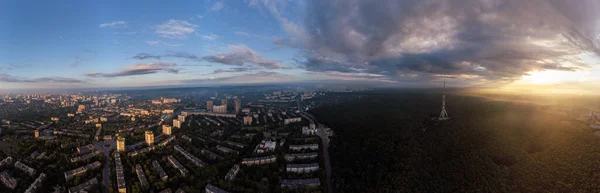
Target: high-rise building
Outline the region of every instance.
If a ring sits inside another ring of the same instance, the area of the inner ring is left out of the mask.
[[[77,112],[81,113],[82,112],[86,109],[86,106],[84,105],[79,105],[78,108]]]
[[[34,137],[37,138],[39,137],[39,130],[36,129],[34,132]]]
[[[149,146],[152,145],[153,145],[154,141],[154,133],[151,131],[145,131],[145,141]]]
[[[221,99],[221,105],[224,106],[225,106],[226,111],[227,109],[227,105],[228,101],[225,97],[224,99]]]
[[[207,106],[207,111],[212,112],[213,110],[213,105],[214,105],[212,100],[208,100],[207,102],[206,100]]]
[[[217,105],[213,107],[213,112],[215,113],[219,113],[223,114],[226,113],[226,106],[224,105]]]
[[[236,113],[240,113],[241,109],[241,99],[237,98],[236,98],[234,102],[235,102],[235,111]]]
[[[244,117],[243,118],[243,124],[246,125],[251,125],[252,123],[252,119],[254,119],[250,116],[246,116]]]
[[[163,125],[162,128],[163,134],[170,135],[172,134],[172,127],[168,125]]]
[[[117,151],[120,152],[124,152],[125,150],[125,138],[120,136],[115,137],[118,139],[116,139],[117,141]]]
[[[174,119],[173,122],[173,127],[176,128],[181,128],[181,121],[177,119]]]

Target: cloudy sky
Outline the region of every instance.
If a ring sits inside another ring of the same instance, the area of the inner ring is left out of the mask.
[[[452,86],[486,88],[550,88],[567,90],[600,91],[600,1],[594,0],[379,0],[202,0],[165,3],[161,1],[22,1],[0,1],[0,89],[65,88],[96,88],[180,85],[191,86],[260,83],[313,82],[340,82],[402,87],[436,87],[444,76]]]

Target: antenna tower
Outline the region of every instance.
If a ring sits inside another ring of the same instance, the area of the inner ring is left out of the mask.
[[[438,120],[442,121],[450,119],[447,112],[445,108],[445,103],[446,97],[445,88],[445,76],[444,79],[443,87],[442,102],[442,107],[440,115],[438,119]]]

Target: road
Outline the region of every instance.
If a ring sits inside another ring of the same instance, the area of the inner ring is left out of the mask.
[[[324,165],[325,164],[327,182],[328,186],[328,193],[333,193],[332,173],[330,160],[329,151],[328,153],[330,139],[329,138],[325,129],[325,126],[319,123],[311,114],[307,113],[302,113],[305,115],[304,117],[309,119],[313,121],[316,125],[318,129],[318,136],[321,138],[323,145]]]
[[[104,187],[105,185],[104,193],[108,193],[108,190],[110,186],[110,157],[111,153],[116,147],[116,143],[113,139],[109,141],[98,141],[94,143],[94,147],[95,146],[97,150],[102,151],[104,152],[104,156],[105,156],[103,163],[103,169],[102,174],[103,178],[102,180]]]

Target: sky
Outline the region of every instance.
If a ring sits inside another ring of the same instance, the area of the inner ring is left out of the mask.
[[[0,89],[105,88],[159,86],[203,86],[236,84],[307,83],[338,83],[398,87],[438,87],[445,77],[450,87],[513,89],[523,90],[539,89],[552,92],[600,93],[600,0],[568,0],[440,0],[434,1],[412,0],[237,0],[155,1],[52,1],[0,1]]]

